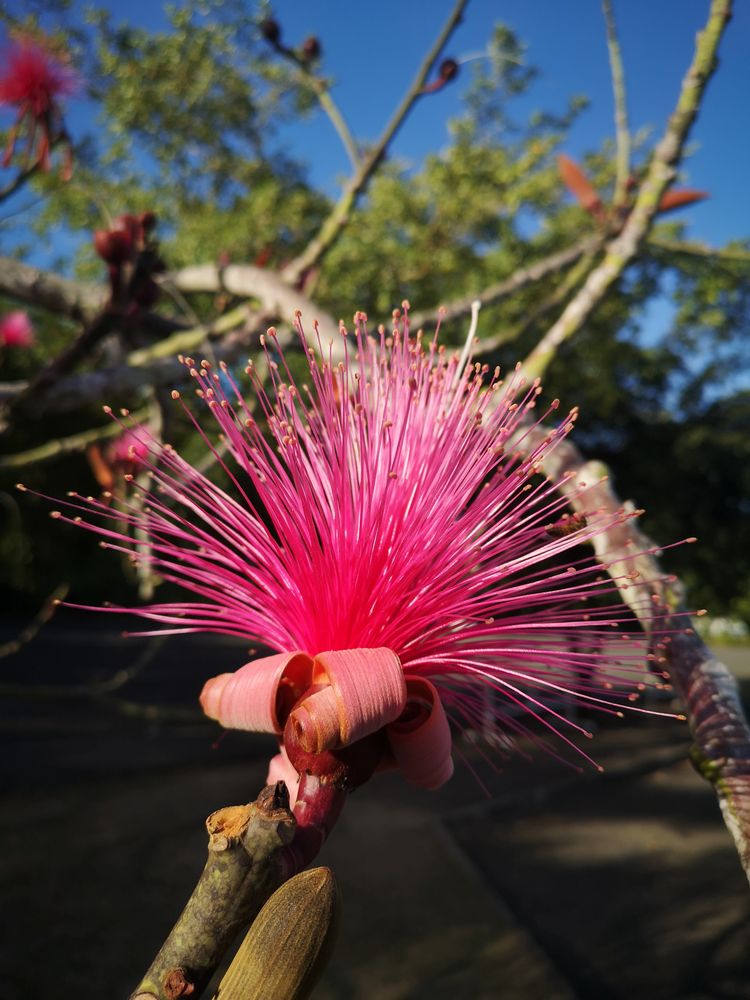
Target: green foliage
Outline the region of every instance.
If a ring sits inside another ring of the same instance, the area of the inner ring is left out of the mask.
[[[331,209],[331,200],[308,183],[304,166],[274,148],[279,125],[321,111],[300,67],[274,53],[257,28],[269,8],[236,0],[194,0],[167,8],[163,25],[153,32],[120,23],[113,13],[94,9],[85,24],[72,24],[64,3],[37,1],[37,13],[65,20],[98,111],[97,128],[88,136],[77,136],[75,179],[65,186],[55,174],[35,177],[33,184],[43,201],[32,212],[38,239],[64,236],[76,262],[65,269],[92,280],[103,280],[105,267],[93,251],[90,234],[124,212],[156,211],[163,254],[170,267],[226,259],[278,268],[306,247]],[[750,575],[741,553],[748,551],[748,436],[750,401],[746,383],[738,378],[750,308],[750,245],[739,244],[721,259],[653,247],[642,256],[579,334],[559,351],[546,378],[548,395],[582,406],[578,442],[613,466],[620,492],[648,508],[647,531],[662,541],[698,534],[703,544],[674,550],[668,558],[690,585],[692,602],[750,619]],[[554,160],[587,100],[574,96],[561,106],[518,117],[514,100],[527,91],[536,74],[518,37],[505,25],[496,27],[485,57],[472,63],[461,114],[451,123],[449,146],[412,169],[386,159],[307,287],[314,299],[337,316],[362,307],[373,319],[384,320],[405,296],[419,309],[477,293],[526,265],[575,243],[597,224],[563,189]],[[482,311],[480,333],[507,339],[482,360],[510,365],[531,350],[560,310],[554,301],[570,274],[562,272]],[[19,539],[12,501],[0,552],[30,598],[48,592],[66,552],[60,533],[33,555]],[[74,326],[35,312],[40,346],[4,369],[4,378],[24,378],[72,337]],[[37,470],[36,482],[54,494],[90,475],[81,456]],[[582,164],[606,203],[614,179],[613,146],[607,141]],[[672,326],[647,339],[642,328],[649,304],[668,294],[676,305]],[[9,450],[21,450],[49,437],[49,430],[30,423],[13,438]],[[98,424],[102,417],[93,411],[60,420],[57,435]],[[80,567],[79,583],[93,598],[103,570]],[[200,445],[178,421],[169,436],[199,454]],[[214,297],[203,296],[190,303],[202,318],[215,314]],[[682,238],[679,223],[659,226],[663,241]],[[447,337],[457,343],[465,336],[465,322],[448,324]],[[647,161],[644,138],[635,140],[636,160]],[[43,536],[43,524],[32,511],[33,530]],[[90,362],[99,365],[111,346]],[[671,466],[665,485],[665,455]]]

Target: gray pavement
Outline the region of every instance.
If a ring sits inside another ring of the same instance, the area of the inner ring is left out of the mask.
[[[469,768],[459,765],[455,779],[437,794],[412,791],[395,775],[381,776],[353,795],[320,860],[335,872],[344,898],[342,927],[335,953],[315,996],[319,1000],[414,1000],[461,998],[545,1000],[713,1000],[750,998],[750,894],[711,791],[686,763],[687,731],[679,722],[623,722],[599,730],[592,747],[606,772],[580,774],[548,758],[509,761],[496,774],[469,744],[460,748],[489,790],[488,797]],[[47,693],[4,700],[0,722],[6,789],[0,820],[0,879],[5,927],[0,940],[0,1000],[126,997],[164,937],[201,870],[206,852],[202,818],[217,807],[249,800],[260,788],[270,744],[261,738],[232,733],[216,744],[216,730],[189,714],[204,677],[243,662],[236,645],[203,639],[167,643],[146,669],[115,693],[130,709],[107,699],[59,698],[54,686],[104,680],[129,664],[139,649],[100,630],[84,634],[49,630],[36,644],[4,665],[5,682],[47,689]],[[166,706],[168,720],[155,711],[145,719],[137,705]]]

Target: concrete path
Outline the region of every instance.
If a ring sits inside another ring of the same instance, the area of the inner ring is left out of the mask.
[[[621,723],[599,731],[592,746],[606,773],[579,774],[549,759],[510,761],[496,774],[470,745],[461,748],[491,792],[489,798],[466,766],[440,793],[414,793],[394,775],[380,777],[353,795],[320,861],[332,867],[342,890],[344,913],[337,949],[315,996],[319,1000],[492,1000],[725,1000],[750,997],[750,894],[710,790],[685,762],[687,731],[675,721]],[[260,738],[231,733],[216,745],[216,731],[190,714],[203,678],[243,662],[236,645],[195,638],[167,643],[148,666],[115,694],[123,703],[59,696],[54,687],[108,679],[131,664],[139,644],[124,644],[101,630],[84,634],[51,628],[26,652],[3,663],[3,683],[35,687],[36,695],[4,699],[0,725],[6,789],[0,819],[0,880],[5,928],[0,938],[0,1000],[125,998],[171,926],[204,863],[203,817],[220,806],[250,800],[262,784],[270,743]],[[172,719],[144,718],[137,705],[165,706]]]

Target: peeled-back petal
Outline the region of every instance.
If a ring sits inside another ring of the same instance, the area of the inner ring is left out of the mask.
[[[294,809],[297,797],[300,776],[288,758],[284,745],[282,743],[279,753],[270,760],[266,782],[267,786],[282,780],[285,784],[289,795],[289,808]]]
[[[204,712],[227,728],[281,734],[291,706],[310,684],[313,662],[305,652],[280,653],[252,661],[233,673],[220,674],[206,682],[200,697]]]
[[[397,765],[406,779],[412,784],[430,790],[440,787],[452,776],[454,768],[451,752],[451,733],[445,711],[435,686],[427,679],[414,676],[406,676],[407,698],[406,708],[402,717],[388,726],[386,730],[388,741]]]
[[[315,657],[313,671],[313,684],[326,686],[307,697],[290,715],[300,744],[308,752],[317,753],[356,742],[398,718],[406,703],[406,689],[400,660],[392,650],[384,648],[324,652]]]

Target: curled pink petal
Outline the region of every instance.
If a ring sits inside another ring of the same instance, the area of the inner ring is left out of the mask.
[[[206,682],[200,697],[204,712],[227,728],[280,734],[292,705],[309,686],[312,670],[312,659],[303,651],[273,655],[250,662],[235,672],[219,675]]]
[[[308,752],[315,753],[356,742],[398,718],[406,703],[406,689],[400,660],[392,650],[383,647],[374,649],[359,649],[323,652],[314,658],[313,684],[326,684],[322,689],[313,693],[294,709],[290,716],[300,743]]]
[[[300,776],[288,758],[284,745],[282,743],[279,753],[271,759],[265,784],[273,784],[279,781],[283,781],[289,794],[290,808],[294,809],[298,793]]]
[[[426,678],[406,676],[407,696],[406,708],[399,719],[387,727],[387,737],[397,765],[409,783],[430,790],[435,789],[446,783],[453,774],[454,767],[451,752],[451,734],[445,711],[435,686]]]

